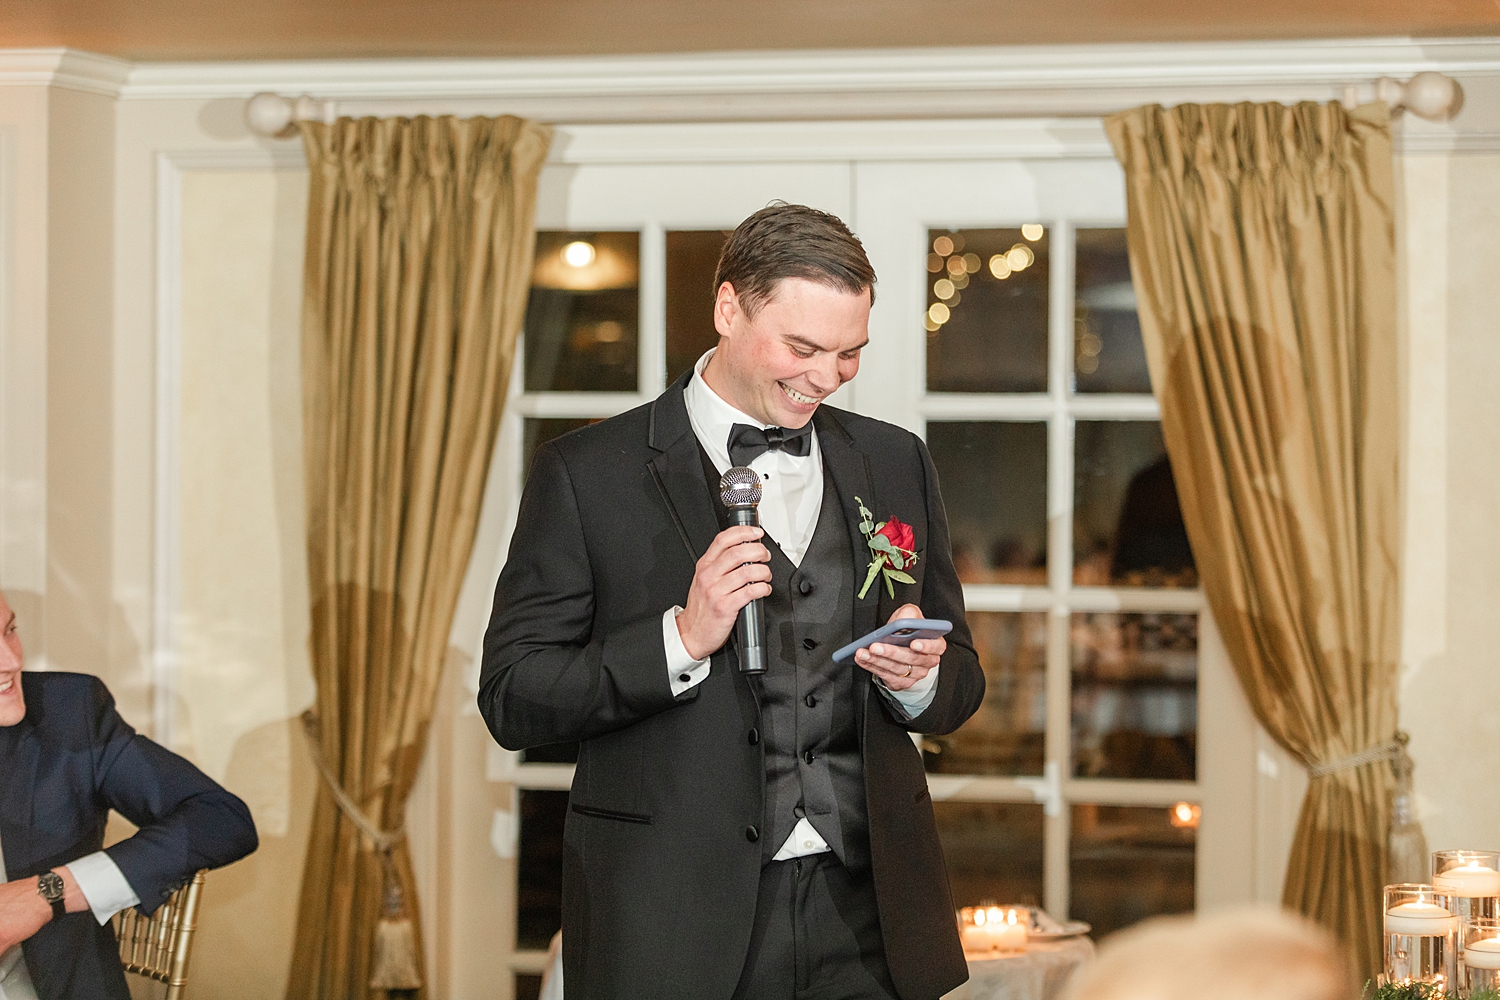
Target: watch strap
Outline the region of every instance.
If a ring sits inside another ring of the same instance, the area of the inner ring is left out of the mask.
[[[64,899],[65,895],[65,888],[62,878],[57,873],[49,871],[39,875],[38,894],[51,905],[54,921],[64,916],[66,912]]]

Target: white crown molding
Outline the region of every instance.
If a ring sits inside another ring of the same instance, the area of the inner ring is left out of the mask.
[[[51,49],[0,49],[0,86],[47,86],[113,98],[121,95],[133,68],[130,62],[72,49],[55,48]]]
[[[953,48],[488,59],[420,59],[136,64],[120,94],[125,100],[246,98],[261,90],[335,100],[341,113],[384,113],[420,110],[476,113],[486,104],[553,122],[1080,115],[1095,115],[1154,100],[1325,100],[1341,96],[1347,84],[1370,86],[1380,76],[1406,77],[1426,69],[1459,76],[1500,75],[1500,39],[1376,39],[1284,42]]]
[[[513,113],[556,123],[861,120],[1092,117],[1150,102],[1335,99],[1344,98],[1373,99],[1373,80],[1435,70],[1462,78],[1500,77],[1500,38],[1430,39],[1395,38],[1315,41],[770,52],[493,59],[419,59],[137,64],[70,49],[0,49],[0,86],[49,86],[129,100],[244,99],[259,91],[310,95],[336,102],[338,114]],[[1493,140],[1472,133],[1451,138],[1412,135],[1405,144],[1412,151],[1489,151]]]

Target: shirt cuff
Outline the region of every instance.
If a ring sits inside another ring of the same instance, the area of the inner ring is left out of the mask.
[[[66,866],[83,894],[98,923],[102,925],[118,912],[139,904],[140,900],[114,861],[104,852],[100,851],[76,860]]]
[[[909,688],[899,691],[888,688],[881,680],[880,685],[885,691],[908,715],[908,719],[914,719],[927,709],[935,699],[938,676],[940,665],[933,668],[920,680],[912,684]]]
[[[703,681],[709,674],[711,656],[696,661],[686,650],[681,638],[676,619],[685,610],[679,606],[674,606],[663,615],[663,638],[671,690],[674,697],[679,697]]]

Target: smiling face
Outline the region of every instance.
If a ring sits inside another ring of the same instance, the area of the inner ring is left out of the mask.
[[[25,715],[25,706],[20,676],[23,660],[23,652],[14,614],[3,594],[0,594],[0,727],[12,726],[21,722]]]
[[[721,339],[702,376],[718,395],[741,411],[769,425],[800,429],[811,419],[819,404],[858,372],[860,352],[867,342],[871,295],[868,289],[854,293],[802,278],[785,278],[778,282],[773,293],[751,316],[728,281],[720,285],[713,318]]]

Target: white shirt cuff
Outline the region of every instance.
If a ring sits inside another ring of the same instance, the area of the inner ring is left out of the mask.
[[[709,674],[711,656],[696,661],[686,650],[681,638],[676,619],[686,609],[675,605],[663,615],[663,637],[671,691],[674,697],[678,697],[703,681]]]
[[[940,666],[933,668],[920,680],[912,684],[909,688],[899,691],[888,688],[882,683],[888,693],[908,714],[913,720],[929,707],[935,698],[938,676]]]
[[[76,860],[66,866],[83,894],[98,923],[102,925],[118,912],[139,904],[140,900],[113,860],[101,850]]]

